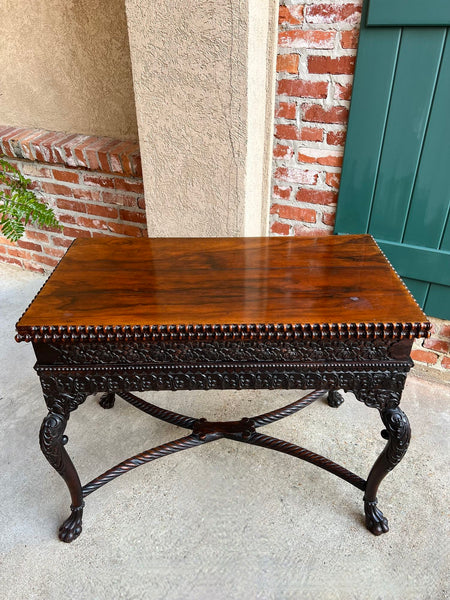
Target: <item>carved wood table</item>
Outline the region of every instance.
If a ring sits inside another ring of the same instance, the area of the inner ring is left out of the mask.
[[[16,340],[32,342],[37,359],[36,366],[48,410],[40,431],[40,446],[47,460],[65,480],[71,495],[71,514],[59,529],[60,540],[70,542],[81,534],[84,498],[111,480],[136,467],[169,454],[225,438],[272,449],[308,461],[332,473],[363,491],[367,529],[376,535],[389,531],[387,521],[378,507],[376,495],[381,480],[403,459],[411,437],[408,419],[398,404],[411,363],[410,352],[414,337],[426,337],[431,326],[370,235],[310,239],[286,237],[270,238],[160,239],[76,239],[18,323]],[[131,457],[83,486],[65,447],[68,440],[64,433],[70,413],[85,401],[87,395],[103,392],[100,405],[112,409],[116,396],[152,416],[190,431],[187,435]],[[258,428],[286,417],[328,394],[328,403],[336,408],[341,402],[339,390],[352,391],[357,399],[380,412],[387,444],[365,480],[330,460],[296,445],[261,433]],[[133,394],[137,391],[168,390],[259,389],[314,389],[296,402],[274,411],[232,422],[215,422],[193,418],[157,407]]]

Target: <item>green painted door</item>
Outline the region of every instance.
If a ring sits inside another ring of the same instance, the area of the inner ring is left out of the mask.
[[[338,202],[335,233],[371,233],[426,313],[431,316],[450,319],[450,0],[369,0],[365,0],[341,182]]]

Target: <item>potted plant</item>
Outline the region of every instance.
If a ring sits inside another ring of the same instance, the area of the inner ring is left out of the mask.
[[[27,224],[31,223],[43,226],[61,228],[53,210],[49,207],[29,188],[31,181],[22,175],[18,169],[5,160],[0,158],[0,225],[1,233],[9,240],[15,242],[23,236]]]

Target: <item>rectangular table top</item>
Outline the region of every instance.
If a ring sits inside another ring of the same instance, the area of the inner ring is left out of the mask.
[[[32,333],[43,328],[155,326],[282,324],[286,325],[379,324],[416,324],[414,335],[425,335],[429,326],[425,316],[369,234],[318,238],[278,237],[244,238],[103,238],[75,240],[60,263],[17,324],[18,338],[29,340]]]

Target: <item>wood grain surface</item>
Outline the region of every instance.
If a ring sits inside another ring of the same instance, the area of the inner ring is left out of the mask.
[[[105,326],[227,324],[260,324],[391,323],[425,322],[427,319],[369,235],[350,235],[312,239],[291,237],[239,238],[76,239],[52,275],[17,324],[18,332],[38,326]]]

